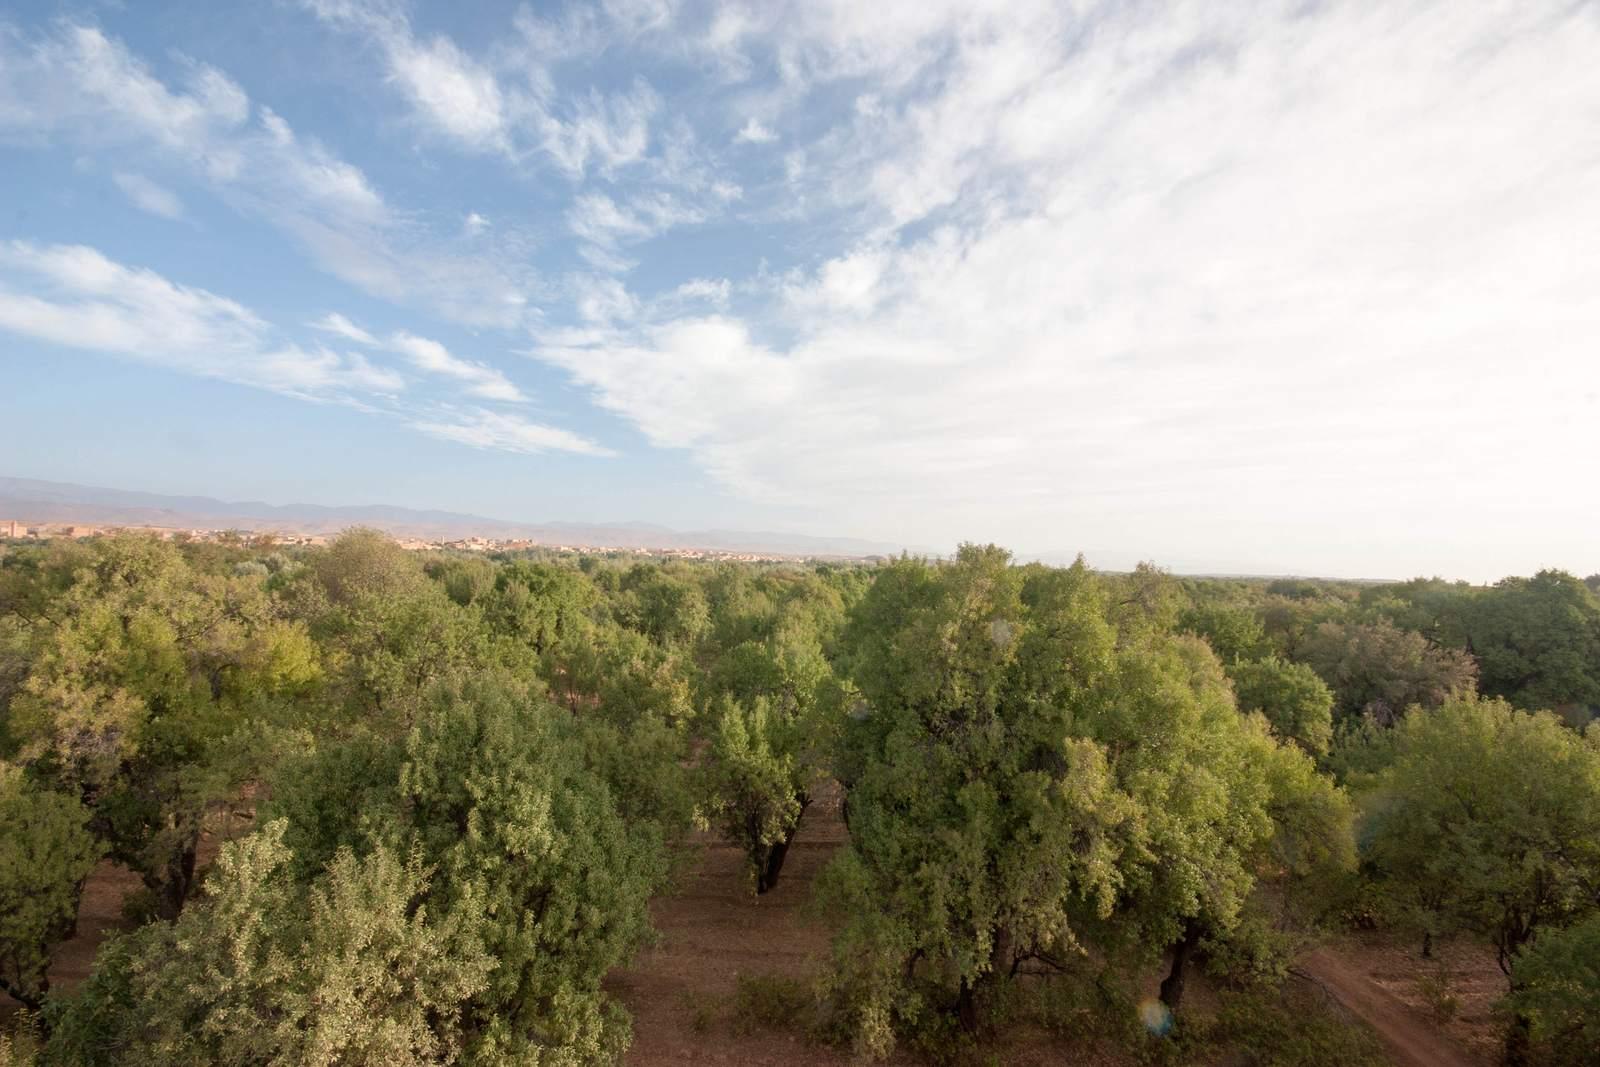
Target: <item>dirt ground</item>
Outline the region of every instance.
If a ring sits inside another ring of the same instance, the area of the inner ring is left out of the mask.
[[[757,899],[741,882],[742,853],[709,834],[696,836],[696,853],[680,875],[677,890],[656,901],[652,909],[659,938],[657,945],[641,954],[633,966],[610,977],[606,987],[621,999],[634,1019],[634,1040],[624,1062],[631,1067],[663,1067],[688,1064],[734,1064],[754,1067],[844,1065],[856,1062],[848,1052],[808,1041],[800,1035],[768,1030],[739,1034],[732,1003],[740,976],[812,977],[825,962],[829,932],[806,921],[802,913],[816,876],[846,837],[836,788],[829,788],[810,806],[787,858],[778,887]],[[1079,1046],[1069,1049],[1043,1035],[1017,1033],[997,1053],[1000,1063],[1028,1067],[1071,1063],[1088,1067],[1110,1067],[1130,1062]],[[917,1064],[923,1062],[901,1053],[890,1064]]]
[[[1370,934],[1345,936],[1307,955],[1299,964],[1384,1039],[1398,1063],[1420,1065],[1494,1065],[1501,1060],[1503,1021],[1494,1014],[1494,1004],[1505,994],[1506,985],[1491,948],[1474,940],[1454,939],[1435,945],[1433,960],[1421,959],[1419,945],[1386,935]]]

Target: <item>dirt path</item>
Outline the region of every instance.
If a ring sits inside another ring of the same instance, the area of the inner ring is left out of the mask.
[[[1313,950],[1298,961],[1300,970],[1320,984],[1351,1013],[1371,1027],[1384,1043],[1399,1067],[1481,1067],[1484,1061],[1471,1055],[1442,1033],[1437,1025],[1421,1019],[1406,1005],[1376,983],[1362,970],[1325,947]]]

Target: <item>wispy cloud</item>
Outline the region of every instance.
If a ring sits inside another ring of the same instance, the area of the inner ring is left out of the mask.
[[[309,324],[313,328],[323,332],[330,333],[369,347],[375,347],[379,343],[373,335],[343,315],[336,312],[331,312]]]
[[[516,260],[501,261],[481,248],[454,247],[458,234],[432,236],[388,204],[362,171],[296,131],[269,107],[253,105],[245,91],[222,72],[205,64],[191,64],[183,86],[169,88],[119,42],[94,27],[70,24],[31,42],[11,33],[0,37],[0,135],[66,137],[92,148],[149,154],[166,165],[179,164],[239,209],[272,222],[306,247],[323,269],[371,293],[392,300],[429,306],[450,318],[472,325],[513,326],[524,320],[534,279],[526,265]]]
[[[119,171],[113,174],[113,181],[135,206],[148,213],[172,220],[180,219],[185,215],[182,203],[177,195],[165,187],[139,174]]]
[[[415,366],[429,373],[449,377],[466,383],[466,390],[469,394],[487,399],[522,403],[527,397],[500,371],[487,365],[458,358],[439,342],[404,332],[397,332],[388,339],[387,345],[390,349],[403,355]]]
[[[477,409],[434,420],[423,420],[412,423],[415,429],[435,437],[481,449],[492,449],[533,454],[555,451],[598,457],[615,456],[613,451],[570,431],[533,422],[520,416]]]
[[[464,413],[451,402],[415,395],[417,382],[363,354],[296,344],[244,305],[203,289],[178,284],[152,271],[123,265],[86,246],[42,245],[13,241],[0,243],[0,330],[51,344],[112,355],[202,377],[220,379],[307,400],[344,403],[406,422],[425,434],[484,448],[524,453],[558,451],[594,456],[611,456],[610,450],[570,431],[475,407]],[[504,401],[524,401],[524,395],[494,368],[456,358],[438,343],[400,331],[385,343],[427,373],[462,382],[468,395]],[[373,336],[335,312],[312,325],[359,343],[377,343]]]
[[[270,325],[241,304],[202,289],[177,284],[152,271],[124,266],[85,246],[39,245],[15,241],[0,244],[0,329],[63,346],[113,354],[190,373],[314,399],[339,399],[402,390],[404,378],[357,355],[342,355],[320,347],[308,349],[278,337]]]
[[[303,0],[304,5],[326,23],[360,34],[375,44],[383,57],[388,82],[400,91],[420,127],[468,151],[498,154],[519,160],[537,153],[569,177],[580,180],[592,167],[607,175],[644,159],[650,147],[650,121],[659,108],[660,99],[648,84],[638,80],[626,90],[604,93],[596,89],[581,94],[557,95],[552,89],[548,64],[535,48],[503,48],[492,62],[470,55],[445,35],[418,38],[404,9],[385,0]],[[515,22],[521,33],[543,36],[548,25],[525,13]]]

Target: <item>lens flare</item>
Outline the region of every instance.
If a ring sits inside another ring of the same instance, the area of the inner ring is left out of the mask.
[[[1139,1016],[1146,1029],[1154,1036],[1163,1037],[1171,1030],[1173,1021],[1172,1014],[1166,1005],[1158,999],[1147,998],[1138,1005]]]

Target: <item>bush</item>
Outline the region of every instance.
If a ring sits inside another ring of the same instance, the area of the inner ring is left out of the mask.
[[[816,995],[810,984],[799,979],[780,975],[741,976],[737,979],[732,1011],[734,1029],[740,1033],[749,1033],[759,1029],[811,1032],[816,1028]]]

